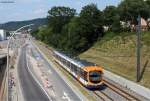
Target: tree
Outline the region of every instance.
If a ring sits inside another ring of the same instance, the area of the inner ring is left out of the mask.
[[[91,46],[92,43],[93,45],[93,41],[94,42],[100,37],[103,35],[103,13],[99,10],[95,4],[92,4],[88,5],[82,8],[79,19],[79,23],[80,31],[81,36],[85,38],[86,39],[88,43],[87,44],[87,48]]]
[[[119,14],[118,11],[117,7],[113,6],[108,6],[104,9],[103,14],[104,12],[104,20],[105,24],[104,22],[105,25],[110,27],[112,24],[112,22],[113,24],[116,19],[116,16],[117,18]],[[120,17],[119,18],[120,20]]]
[[[66,50],[68,54],[69,53],[73,55],[75,55],[85,50],[85,47],[87,43],[85,38],[81,36],[81,30],[79,24],[79,17],[75,17],[69,22],[71,23],[69,23],[63,27],[61,38],[59,41],[62,41],[58,43],[60,43],[60,48],[64,50],[65,52]]]
[[[48,15],[49,25],[51,27],[53,32],[58,34],[59,32],[59,35],[61,31],[63,26],[68,23],[70,23],[68,22],[72,19],[71,18],[75,16],[76,12],[76,10],[74,9],[72,9],[68,7],[52,7],[54,8],[50,8],[52,9],[48,11]]]
[[[146,4],[150,7],[150,0],[144,0]]]
[[[145,18],[146,20],[149,16],[149,11],[147,3],[143,0],[125,0],[123,1],[122,1],[118,7],[119,12],[121,20],[126,22],[129,21],[134,24],[136,24],[137,18],[140,13],[141,17]]]
[[[34,36],[36,39],[37,37],[37,35],[39,31],[39,29],[37,29],[33,31],[32,30],[31,35]]]
[[[39,26],[39,31],[37,35],[38,39],[41,39],[39,40],[43,41],[46,39],[44,38],[48,36],[46,36],[47,31],[46,33],[47,28],[46,30],[47,27],[45,26],[41,26],[40,28]]]
[[[122,27],[120,23],[120,16],[114,16],[112,24],[110,27],[110,30],[113,32],[121,32],[122,31]]]
[[[146,3],[148,7],[149,10],[150,8],[150,0],[145,0]],[[150,15],[150,10],[149,12],[149,17]]]
[[[86,50],[93,45],[93,44],[97,39],[103,35],[103,30],[102,25],[103,27],[103,13],[99,10],[95,4],[91,4],[82,8],[81,13],[80,12],[79,17],[75,17],[71,19],[70,23],[66,24],[63,28],[63,29],[61,33],[61,37],[59,41],[60,45],[59,47],[64,50],[72,54],[77,54]]]

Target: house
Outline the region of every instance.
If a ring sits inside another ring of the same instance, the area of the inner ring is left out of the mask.
[[[141,30],[143,31],[147,31],[148,29],[148,22],[143,18],[141,18]],[[136,25],[132,24],[131,27],[131,31],[135,31],[136,29]]]
[[[147,21],[143,18],[141,18],[141,27],[142,31],[147,31],[148,29],[148,25]]]

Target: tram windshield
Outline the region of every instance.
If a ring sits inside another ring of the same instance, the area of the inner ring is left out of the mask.
[[[89,73],[89,78],[90,82],[95,83],[99,83],[101,80],[101,76],[102,78],[101,74],[102,76],[101,72],[97,71],[93,71]]]

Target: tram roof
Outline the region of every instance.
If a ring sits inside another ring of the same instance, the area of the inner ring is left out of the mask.
[[[92,63],[90,63],[86,61],[76,60],[71,58],[67,56],[66,55],[66,54],[56,51],[54,51],[55,53],[56,54],[60,56],[66,60],[77,66],[81,68],[87,66],[94,66],[94,64]]]

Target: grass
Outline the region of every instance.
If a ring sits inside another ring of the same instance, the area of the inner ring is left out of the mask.
[[[84,87],[75,79],[66,71],[57,64],[55,62],[56,67],[66,76],[68,80],[74,84],[82,93],[82,94],[86,96],[89,101],[95,101],[96,99],[94,95],[93,95],[91,91],[88,90]],[[47,46],[42,42],[38,41],[34,41],[38,46],[41,51],[47,56],[49,60],[54,61],[52,59],[52,55],[51,55],[49,50],[47,49],[49,48],[50,50],[50,47],[45,47],[43,46]]]
[[[136,34],[134,33],[118,33],[117,35],[114,33],[107,33],[102,40],[97,41],[95,44],[95,45],[85,52],[79,55],[80,58],[97,64],[110,71],[114,73],[124,77],[130,80],[135,81],[136,79]],[[150,32],[143,32],[141,38],[142,36],[141,59],[141,71],[143,71],[143,73],[141,81],[138,83],[140,84],[150,88],[150,48]],[[142,70],[145,69],[144,71]]]

